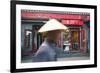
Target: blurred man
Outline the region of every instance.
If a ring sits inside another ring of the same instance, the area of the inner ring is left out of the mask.
[[[45,35],[45,39],[43,43],[41,45],[36,53],[33,57],[33,62],[42,62],[53,61],[57,61],[57,54],[61,51],[59,50],[61,49],[57,48],[56,43],[57,40],[59,35],[60,35],[62,31],[69,29],[68,28],[55,19],[52,19],[49,21],[40,28],[38,32],[42,34],[45,33],[47,33]]]

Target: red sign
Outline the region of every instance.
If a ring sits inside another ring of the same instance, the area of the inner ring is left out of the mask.
[[[33,18],[49,18],[62,19],[82,19],[82,16],[77,14],[66,14],[62,13],[64,14],[58,13],[42,13],[36,12],[38,13],[34,12],[22,12],[21,15],[22,17]]]
[[[63,20],[61,21],[63,24],[70,25],[83,25],[85,23],[81,20]]]

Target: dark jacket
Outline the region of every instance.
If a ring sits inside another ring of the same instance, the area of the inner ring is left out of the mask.
[[[51,43],[46,40],[45,40],[40,47],[36,53],[33,57],[33,60],[31,61],[36,62],[40,62],[53,61],[57,61],[57,54],[58,50],[57,52],[58,49],[55,45],[54,43]]]

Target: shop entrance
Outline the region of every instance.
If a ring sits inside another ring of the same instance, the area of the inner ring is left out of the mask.
[[[80,49],[80,29],[78,28],[70,28],[70,32],[71,38],[70,36],[71,42],[71,47],[70,45],[71,49],[71,50],[76,51]]]
[[[39,28],[40,30],[41,25],[29,25],[32,27],[29,29],[25,29],[24,32],[24,49],[25,47],[27,51],[30,50],[33,52],[36,52],[43,41],[44,40],[41,34],[39,33],[38,32]]]
[[[73,51],[79,51],[80,49],[80,28],[73,28],[69,27],[69,32],[65,33],[67,32],[63,33],[63,47],[64,51],[70,51],[68,50]]]
[[[32,28],[32,34],[33,32],[32,37],[32,48],[33,52],[36,52],[43,41],[43,39],[42,35],[38,33],[39,28],[40,30],[41,25],[33,25]]]

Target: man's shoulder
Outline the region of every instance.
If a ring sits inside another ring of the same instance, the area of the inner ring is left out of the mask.
[[[44,52],[49,52],[50,51],[50,47],[48,46],[40,46],[39,51]]]

